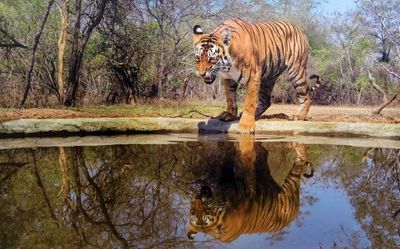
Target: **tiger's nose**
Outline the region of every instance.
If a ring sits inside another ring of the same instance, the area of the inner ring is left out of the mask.
[[[199,76],[204,77],[206,75],[206,71],[202,72],[197,72]]]

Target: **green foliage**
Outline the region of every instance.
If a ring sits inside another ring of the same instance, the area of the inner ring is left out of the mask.
[[[336,71],[332,69],[332,60],[331,60],[335,53],[334,48],[323,47],[321,48],[316,48],[311,50],[312,60],[314,61],[318,71],[321,72],[325,80],[329,80],[334,82],[337,80],[338,76]]]
[[[370,86],[369,82],[368,75],[364,74],[357,78],[356,82],[357,86],[363,89],[364,89]]]
[[[371,52],[371,48],[370,41],[366,39],[359,39],[361,40],[357,40],[353,47],[355,58],[355,66],[359,68],[363,66],[366,62],[368,60],[367,55]]]
[[[31,37],[36,31],[36,26],[39,21],[42,14],[42,10],[46,7],[46,2],[41,0],[34,0],[30,1],[20,0],[0,0],[0,17],[3,17],[5,21],[4,25],[7,25],[3,27],[8,30],[17,38],[19,38],[25,41],[30,41]]]
[[[381,38],[397,32],[392,31],[388,33],[378,25],[379,19],[373,11],[374,1],[360,2],[353,11],[349,11],[346,15],[329,17],[320,12],[318,0],[253,1],[233,0],[197,2],[181,1],[174,3],[149,1],[149,8],[141,1],[110,1],[99,25],[93,32],[87,44],[82,65],[78,94],[81,104],[130,103],[129,94],[133,93],[135,102],[139,99],[161,97],[170,99],[185,98],[205,99],[214,98],[224,100],[223,92],[217,84],[205,88],[200,78],[195,75],[193,62],[191,30],[194,24],[201,24],[205,32],[211,32],[221,21],[235,16],[254,22],[269,20],[284,20],[292,22],[302,29],[308,38],[310,50],[309,74],[318,74],[328,87],[319,91],[316,103],[321,99],[330,99],[333,104],[377,104],[379,100],[367,85],[367,71],[371,71],[383,88],[390,92],[395,90],[394,80],[379,73],[379,66],[371,58],[390,48],[388,41],[395,41],[397,37],[390,37],[385,44]],[[31,96],[28,100],[30,106],[50,106],[57,103],[57,44],[60,32],[61,15],[57,5],[53,5],[36,56],[36,65],[33,74],[33,84]],[[48,2],[41,0],[0,0],[0,25],[15,39],[31,47],[39,23]],[[24,78],[27,68],[29,56],[29,49],[0,49],[0,82],[6,82],[0,92],[0,105],[11,106],[17,103],[24,88]],[[291,102],[293,91],[282,76],[274,91],[275,100],[279,102]],[[382,15],[392,17],[386,19],[390,28],[395,27],[396,5],[394,1],[378,4],[375,9]],[[69,39],[66,49],[66,67],[70,66],[71,38],[74,16],[74,8],[70,2],[68,15],[69,25],[68,29]],[[94,15],[93,1],[82,0],[82,33],[86,24],[90,23],[90,16]],[[397,50],[391,49],[391,62],[388,66],[396,71],[398,62]],[[9,39],[0,33],[0,43]],[[239,88],[239,95],[244,96],[245,88]],[[113,102],[108,101],[110,96],[114,96],[117,100]],[[64,80],[69,69],[65,68]],[[111,68],[116,65],[120,68]]]

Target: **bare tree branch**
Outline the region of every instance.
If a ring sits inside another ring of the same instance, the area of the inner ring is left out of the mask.
[[[81,8],[82,0],[76,0],[75,5],[75,15],[74,38],[72,45],[70,59],[69,73],[68,78],[68,87],[64,101],[64,105],[69,106],[74,106],[76,101],[76,92],[79,84],[83,57],[86,45],[90,37],[92,32],[98,25],[103,17],[107,3],[110,1],[108,0],[102,0],[97,8],[97,12],[92,18],[84,32],[83,37],[79,45],[79,39],[81,28],[81,19],[82,15]]]
[[[1,47],[6,48],[23,48],[28,49],[29,47],[25,44],[17,40],[4,29],[5,28],[0,27],[0,34],[2,34],[5,38],[10,40],[12,42],[10,43],[0,42],[0,49]]]
[[[376,85],[375,79],[370,72],[369,70],[368,73],[369,82],[375,90],[379,92],[382,96],[384,100],[385,103],[387,100],[387,96],[384,90],[377,84]]]
[[[374,58],[372,56],[373,61],[386,71],[387,73],[393,76],[398,79],[400,79],[400,75],[390,69],[382,63],[378,61]]]
[[[392,97],[388,99],[388,100],[378,107],[371,113],[373,114],[380,114],[383,109],[395,100],[400,93],[400,89],[398,89],[392,96]]]
[[[29,68],[26,74],[26,84],[22,99],[19,105],[19,108],[23,107],[27,98],[31,85],[31,79],[32,71],[33,71],[36,59],[35,56],[37,48],[39,44],[40,38],[42,34],[48,17],[52,6],[54,2],[54,0],[49,0],[49,2],[44,16],[39,26],[39,29],[35,36],[30,58],[30,63]]]

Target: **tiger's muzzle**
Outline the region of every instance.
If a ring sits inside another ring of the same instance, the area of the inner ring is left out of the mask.
[[[209,72],[206,72],[206,73],[203,78],[205,83],[207,84],[211,84],[215,81],[216,77],[217,76]]]

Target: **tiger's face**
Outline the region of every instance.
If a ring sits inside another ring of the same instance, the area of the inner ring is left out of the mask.
[[[220,237],[222,233],[222,217],[225,211],[225,203],[216,202],[212,196],[211,188],[207,187],[202,187],[199,195],[192,201],[191,205],[188,238],[190,239],[194,239],[195,234],[200,231],[201,232],[206,232],[216,238]]]
[[[193,30],[194,34],[194,45],[195,65],[197,73],[199,76],[203,77],[205,83],[210,84],[214,82],[217,76],[220,71],[225,72],[229,72],[232,64],[231,59],[228,52],[228,48],[230,36],[230,32],[225,31],[220,34],[204,34],[199,25],[196,25]]]

